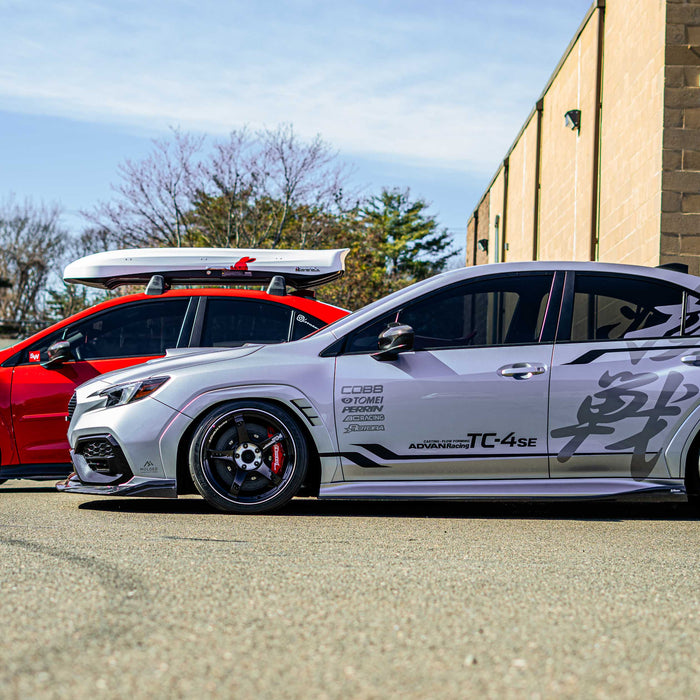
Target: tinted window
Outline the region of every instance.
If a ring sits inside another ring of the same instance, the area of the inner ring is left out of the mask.
[[[689,294],[687,296],[685,321],[684,330],[684,334],[687,335],[696,336],[700,335],[700,298]]]
[[[91,360],[123,357],[164,355],[166,349],[176,347],[181,326],[189,300],[183,298],[123,305],[97,314],[53,333],[24,350],[20,362],[28,362],[30,353],[39,352],[41,361],[47,360],[46,350],[55,341],[66,340],[70,342],[74,357],[78,360]]]
[[[183,298],[133,304],[125,304],[114,309],[98,314],[70,327],[64,334],[64,338],[70,342],[76,358],[82,360],[102,359],[122,357],[163,355],[167,349],[176,347],[181,326],[189,300]]]
[[[418,300],[397,311],[387,314],[358,332],[349,341],[346,352],[371,352],[377,350],[377,336],[391,321],[409,325],[415,330],[415,350],[535,343],[539,340],[552,282],[552,275],[528,275],[515,277],[498,277],[469,283]]]
[[[616,339],[660,338],[679,335],[682,304],[682,289],[639,278],[576,274],[571,336],[572,341],[586,341]]]
[[[276,343],[288,341],[290,334],[290,326],[292,319],[292,310],[286,306],[252,300],[220,297],[209,297],[207,303],[201,345],[205,347],[233,347],[248,343]]]
[[[297,340],[318,330],[326,325],[323,321],[306,313],[306,312],[296,311],[292,312],[294,313],[294,320],[291,340]]]

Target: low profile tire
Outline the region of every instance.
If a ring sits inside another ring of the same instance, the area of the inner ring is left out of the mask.
[[[273,404],[261,401],[242,400],[228,403],[213,410],[202,419],[193,435],[189,453],[190,474],[198,491],[209,504],[220,510],[235,513],[266,513],[282,507],[297,493],[305,477],[308,461],[308,449],[303,434],[292,416],[286,411]]]

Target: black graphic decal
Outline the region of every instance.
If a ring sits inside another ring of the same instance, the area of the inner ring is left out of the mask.
[[[644,419],[641,430],[606,446],[606,450],[613,451],[632,450],[631,468],[633,476],[640,478],[648,476],[661,455],[660,451],[647,460],[646,455],[650,441],[668,426],[666,418],[679,415],[683,409],[678,405],[695,397],[700,389],[694,384],[683,384],[684,376],[678,372],[669,372],[656,401],[648,408],[649,395],[640,389],[651,385],[660,378],[653,372],[634,373],[625,371],[612,375],[607,371],[599,380],[600,391],[584,399],[577,412],[577,424],[551,430],[552,438],[571,438],[556,456],[559,462],[567,462],[590,435],[612,435],[615,431],[614,424],[629,418]]]

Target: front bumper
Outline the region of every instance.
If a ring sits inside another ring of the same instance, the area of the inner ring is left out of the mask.
[[[87,484],[81,482],[79,476],[74,473],[64,481],[59,482],[56,486],[59,491],[92,495],[113,496],[136,496],[158,498],[177,498],[177,488],[175,479],[161,479],[145,478],[136,476],[124,483],[111,485]]]

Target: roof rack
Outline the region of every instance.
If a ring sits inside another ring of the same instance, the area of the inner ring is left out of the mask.
[[[349,249],[314,250],[192,248],[145,248],[108,251],[83,257],[66,266],[63,276],[65,281],[105,289],[112,289],[124,285],[149,284],[149,293],[160,294],[173,284],[234,285],[262,285],[271,283],[275,277],[282,277],[285,284],[300,290],[310,290],[336,279],[345,272],[344,262]],[[281,284],[278,280],[272,288],[281,290]]]

